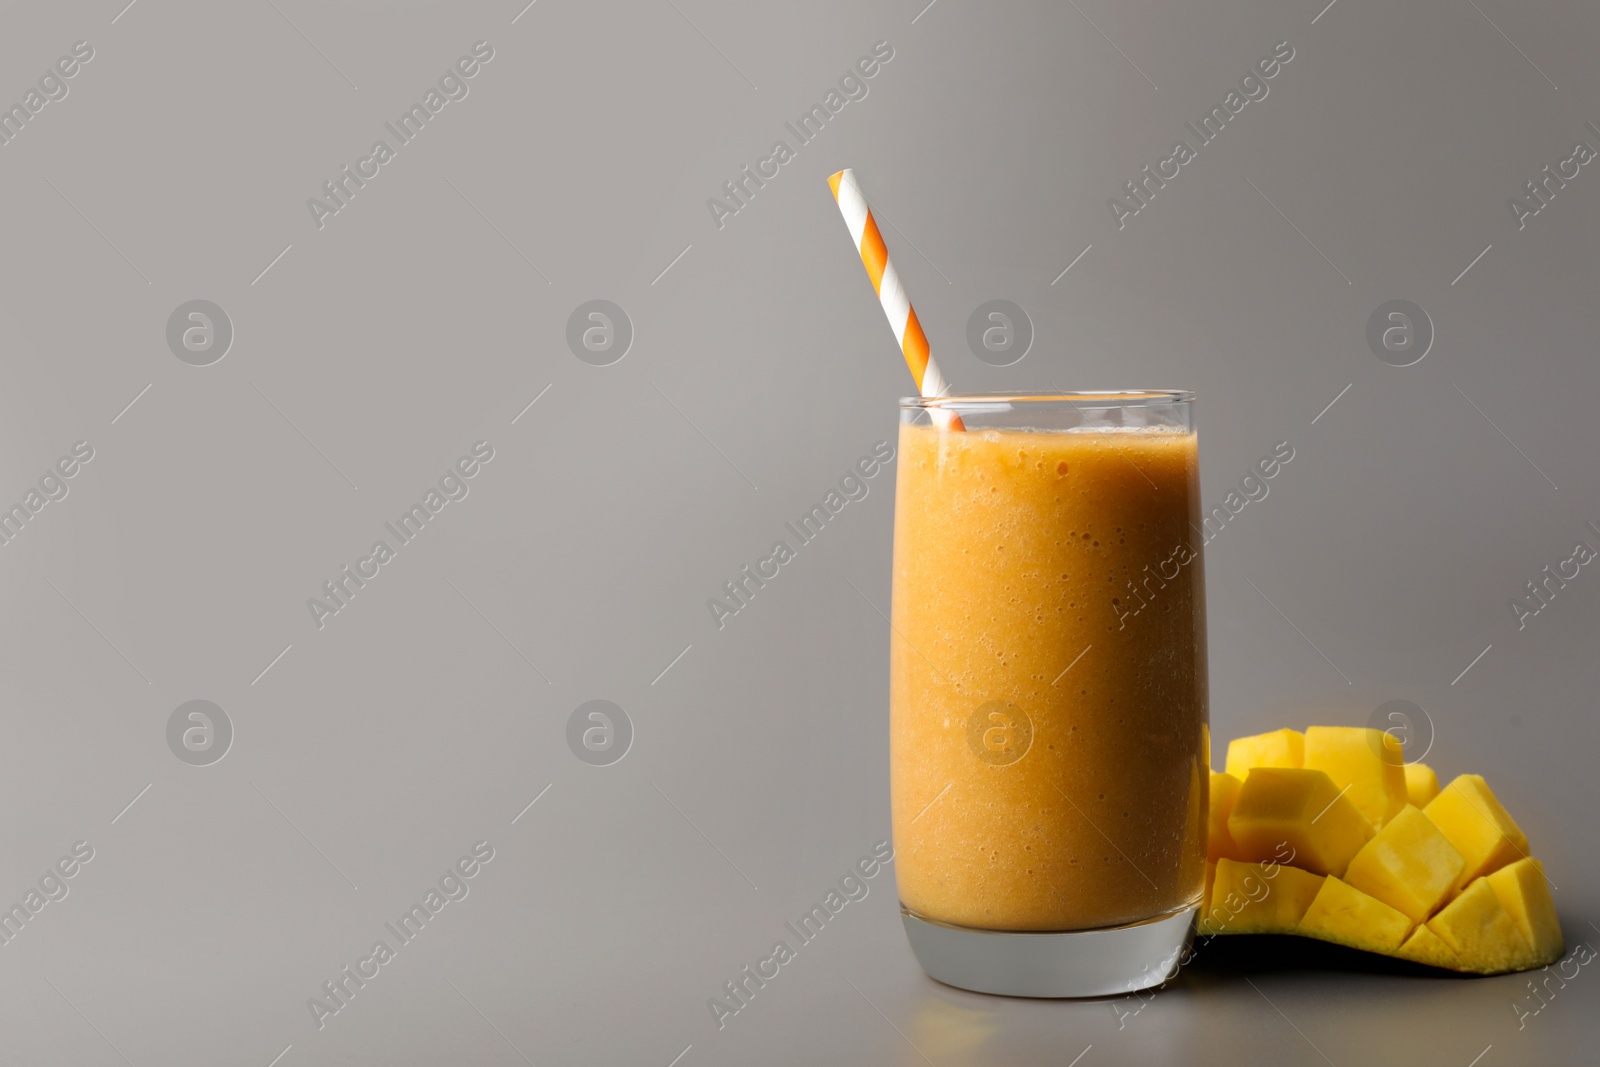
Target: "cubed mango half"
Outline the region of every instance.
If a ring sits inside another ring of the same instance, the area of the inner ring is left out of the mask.
[[[1275,767],[1298,768],[1303,766],[1304,735],[1289,728],[1235,739],[1229,743],[1225,771],[1242,782],[1252,768],[1259,767]]]
[[[1423,810],[1463,857],[1466,864],[1457,884],[1459,889],[1476,878],[1493,872],[1528,855],[1528,840],[1492,792],[1481,775],[1464,774],[1457,777]]]
[[[1401,743],[1389,733],[1372,728],[1320,726],[1307,728],[1304,744],[1304,768],[1325,771],[1338,788],[1347,790],[1348,797],[1375,828],[1385,825],[1408,802]]]
[[[1242,859],[1286,863],[1320,874],[1342,874],[1353,857],[1374,834],[1373,827],[1348,798],[1344,797],[1326,773],[1318,770],[1258,767],[1251,770],[1240,788],[1228,821],[1229,834]]]
[[[1394,907],[1415,923],[1424,922],[1441,906],[1456,887],[1466,861],[1422,810],[1408,804],[1367,842],[1351,861],[1342,878],[1350,885]]]

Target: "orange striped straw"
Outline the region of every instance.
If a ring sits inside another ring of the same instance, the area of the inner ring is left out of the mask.
[[[931,355],[929,343],[891,260],[884,240],[852,170],[846,169],[832,175],[828,181],[888,320],[895,334],[919,392],[924,397],[948,396],[950,388]],[[931,413],[938,424],[954,430],[965,429],[959,415],[944,409],[932,409]]]

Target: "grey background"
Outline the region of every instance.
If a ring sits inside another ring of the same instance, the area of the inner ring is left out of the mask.
[[[1271,1062],[1549,1064],[1593,1061],[1600,982],[1587,968],[1518,1029],[1527,976],[1461,981],[1315,967],[1195,967],[1150,1002],[1023,1003],[960,993],[921,977],[904,942],[887,873],[719,1032],[705,1005],[887,831],[886,657],[892,474],[884,475],[720,632],[704,603],[893,428],[908,378],[823,182],[839,166],[857,167],[947,375],[960,390],[1164,386],[1199,391],[1205,499],[1213,505],[1280,440],[1296,458],[1207,548],[1214,738],[1306,722],[1363,723],[1385,700],[1414,700],[1433,722],[1433,766],[1487,773],[1548,866],[1570,945],[1600,939],[1594,843],[1598,590],[1589,568],[1520,632],[1506,602],[1600,521],[1593,401],[1600,174],[1590,165],[1520,232],[1506,201],[1600,122],[1600,11],[1577,1],[979,4],[971,0],[755,5],[716,0],[405,2],[102,0],[9,6],[0,38],[0,99],[12,101],[80,38],[96,56],[0,155],[6,254],[0,258],[0,498],[15,500],[80,439],[96,456],[1,554],[0,899],[15,901],[79,839],[96,855],[0,955],[0,1060],[31,1064],[659,1064]],[[319,1031],[305,1004],[479,839],[496,849],[469,889]],[[319,231],[305,205],[480,38],[496,50],[469,89]],[[496,458],[321,631],[305,604],[480,439]],[[880,40],[896,50],[869,88],[719,230],[705,205]],[[1120,232],[1105,203],[1285,39],[1296,58]],[[991,298],[1024,307],[1036,332],[1025,360],[992,368],[962,344],[968,315]],[[1437,338],[1415,367],[1386,366],[1365,345],[1367,316],[1393,298],[1425,308]],[[624,307],[636,333],[626,359],[595,368],[566,349],[567,316],[593,298]],[[195,368],[167,349],[167,316],[193,298],[224,307],[236,334],[224,360]],[[635,731],[625,760],[591,767],[567,749],[567,717],[591,698],[619,704]],[[166,747],[168,716],[193,698],[225,708],[236,735],[224,760],[192,767]]]

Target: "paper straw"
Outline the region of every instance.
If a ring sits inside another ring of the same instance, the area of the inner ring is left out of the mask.
[[[898,343],[920,394],[926,398],[949,395],[949,386],[931,355],[929,343],[891,260],[884,240],[852,170],[846,169],[829,176],[829,184]],[[959,416],[945,409],[935,408],[929,410],[938,425],[955,430],[965,429]]]

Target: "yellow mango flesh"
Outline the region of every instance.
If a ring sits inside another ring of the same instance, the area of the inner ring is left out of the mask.
[[[1453,780],[1424,810],[1465,859],[1466,865],[1457,885],[1463,887],[1475,878],[1491,873],[1526,856],[1528,844],[1526,837],[1502,806],[1480,775],[1463,774]]]
[[[1301,919],[1299,934],[1366,950],[1393,954],[1404,943],[1414,924],[1401,912],[1331,876],[1323,880],[1321,888]]]
[[[1241,933],[1294,933],[1301,918],[1321,887],[1322,877],[1296,868],[1274,863],[1246,863],[1223,859],[1218,861],[1207,909],[1203,910],[1199,930],[1200,934]]]
[[[1349,798],[1373,826],[1382,827],[1407,803],[1407,790],[1400,742],[1391,735],[1372,728],[1337,727],[1309,727],[1305,733],[1304,750],[1304,768],[1325,771],[1339,789],[1345,789]]]
[[[1298,768],[1303,766],[1304,735],[1289,728],[1236,739],[1229,743],[1225,772],[1242,781],[1254,767],[1275,767]]]
[[[1462,966],[1461,957],[1442,940],[1426,925],[1419,925],[1395,954],[1401,958],[1441,968],[1460,970]]]
[[[1548,961],[1538,959],[1514,918],[1504,907],[1487,879],[1480,878],[1471,883],[1465,890],[1428,922],[1428,927],[1460,957],[1459,969],[1484,973],[1493,973],[1535,966]]]
[[[1197,931],[1202,934],[1294,933],[1464,973],[1495,974],[1535,968],[1561,959],[1565,947],[1549,884],[1538,861],[1527,855],[1528,840],[1480,775],[1461,775],[1441,790],[1431,767],[1404,763],[1397,741],[1377,730],[1314,726],[1302,735],[1289,729],[1240,739],[1229,745],[1228,774],[1211,774],[1206,888]]]
[[[1214,772],[1210,774],[1209,792],[1208,835],[1207,859],[1212,862],[1224,857],[1232,859],[1238,856],[1237,850],[1228,831],[1227,821],[1231,813],[1241,784],[1240,780],[1230,774]]]
[[[1505,911],[1511,915],[1536,957],[1543,963],[1560,958],[1564,951],[1564,942],[1548,882],[1538,861],[1530,857],[1515,862],[1487,876],[1486,880]]]
[[[1342,796],[1327,774],[1316,770],[1259,767],[1251,770],[1240,788],[1228,821],[1229,834],[1242,860],[1277,860],[1320,874],[1342,874],[1350,860],[1373,835],[1373,827],[1346,797]]]
[[[1408,804],[1361,849],[1351,861],[1343,877],[1348,884],[1402,912],[1413,923],[1425,922],[1453,891],[1465,866],[1465,860],[1422,810]]]
[[[1424,808],[1441,791],[1436,774],[1428,765],[1417,763],[1407,763],[1404,768],[1407,797],[1409,803],[1419,808]]]

